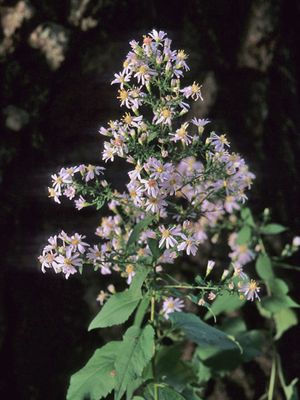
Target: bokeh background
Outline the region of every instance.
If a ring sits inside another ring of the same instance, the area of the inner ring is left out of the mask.
[[[114,329],[87,333],[86,327],[99,308],[95,300],[99,290],[108,283],[103,277],[91,273],[65,280],[52,274],[44,275],[39,270],[37,257],[48,237],[62,229],[68,232],[76,231],[91,236],[100,218],[99,212],[85,211],[77,212],[69,202],[59,206],[46,197],[51,174],[62,166],[83,163],[99,164],[102,140],[97,130],[110,119],[117,118],[121,112],[116,96],[116,88],[109,85],[114,73],[120,71],[122,61],[129,50],[128,41],[139,38],[154,28],[167,31],[174,48],[183,48],[190,54],[188,79],[202,82],[205,102],[195,103],[192,112],[199,117],[212,119],[215,130],[227,133],[234,149],[244,155],[257,178],[248,201],[257,214],[269,206],[275,221],[290,227],[285,240],[300,234],[300,187],[299,183],[300,125],[300,51],[300,2],[296,0],[172,0],[168,1],[148,0],[44,0],[0,1],[1,24],[0,31],[0,188],[1,252],[0,283],[0,398],[57,400],[64,399],[70,375],[84,364],[95,348],[107,340],[118,337],[119,331]],[[280,345],[288,380],[300,374],[299,327],[295,327],[281,338]],[[126,179],[123,162],[116,162],[107,174],[117,187],[122,188]],[[286,271],[285,276],[292,289],[292,295],[300,301],[299,271]],[[208,399],[232,399],[227,391],[212,387]],[[249,382],[254,385],[264,382],[258,369]],[[246,387],[239,398],[255,399]]]

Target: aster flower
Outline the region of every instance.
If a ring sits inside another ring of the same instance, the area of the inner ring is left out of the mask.
[[[165,107],[159,111],[155,111],[154,114],[153,123],[158,124],[171,125],[171,122],[174,114],[174,110],[173,109],[168,107]]]
[[[184,97],[188,99],[190,96],[193,100],[197,100],[200,98],[203,102],[203,98],[201,92],[201,86],[195,82],[190,86],[186,87],[180,90],[180,92],[182,92],[184,96]]]
[[[89,248],[87,253],[86,255],[87,259],[95,264],[100,261],[101,261],[102,257],[102,253],[98,246],[99,245],[94,245],[92,249],[92,247]]]
[[[225,210],[229,213],[231,213],[235,210],[239,210],[240,208],[240,206],[237,202],[234,196],[226,196],[225,200],[224,205]]]
[[[102,307],[102,305],[103,305],[105,301],[108,296],[108,293],[107,293],[102,290],[101,290],[98,295],[96,299],[96,301],[98,301]]]
[[[180,128],[176,130],[176,134],[172,133],[169,135],[172,136],[171,141],[178,142],[176,141],[180,141],[183,143],[181,144],[187,145],[191,143],[192,143],[192,136],[189,135],[187,131],[187,129],[189,125],[188,123],[183,123]]]
[[[207,140],[208,142],[213,144],[217,152],[221,152],[224,148],[224,146],[230,147],[230,144],[226,137],[226,135],[221,135],[219,136],[213,132],[212,132],[210,136]],[[228,156],[230,155],[227,152]]]
[[[184,307],[184,301],[178,298],[169,297],[164,300],[162,308],[162,312],[165,319],[169,319],[169,314],[170,314],[176,311],[179,312],[181,312],[183,307]]]
[[[130,79],[131,75],[127,73],[127,72],[123,70],[118,74],[114,74],[115,79],[110,83],[113,84],[120,84],[120,88],[123,89],[125,83],[130,81]]]
[[[53,198],[56,203],[60,204],[61,203],[59,199],[59,197],[62,195],[53,188],[48,187],[48,191],[49,193],[48,197],[51,198]]]
[[[61,254],[57,256],[53,262],[53,266],[56,270],[60,270],[65,274],[65,278],[68,279],[70,275],[77,273],[77,268],[82,266],[82,261],[80,257],[79,253],[72,253],[72,249],[70,247],[66,249],[66,254],[64,255]]]
[[[85,247],[90,245],[87,243],[82,241],[84,240],[81,240],[85,238],[85,236],[76,233],[70,237],[70,247],[72,250],[73,251],[79,251],[82,255],[86,251]]]
[[[132,264],[128,264],[126,267],[127,283],[129,285],[131,284],[132,280],[136,273],[134,269],[134,266]]]
[[[150,211],[153,213],[155,213],[162,212],[164,207],[167,206],[167,202],[162,198],[164,197],[158,196],[154,197],[150,196],[151,197],[148,197],[145,203],[146,209],[146,211]]]
[[[159,188],[157,180],[153,179],[142,179],[139,181],[143,184],[144,188],[143,190],[150,196],[153,197],[157,197],[159,193]]]
[[[160,42],[165,38],[166,34],[164,31],[158,31],[154,29],[149,33],[149,35],[150,37],[157,42]]]
[[[160,241],[159,244],[159,248],[161,248],[164,244],[167,249],[168,249],[171,247],[173,247],[178,244],[178,242],[175,238],[174,236],[178,236],[181,235],[180,228],[175,226],[171,228],[167,229],[166,229],[163,224],[162,226],[159,226],[159,232],[160,230],[162,236]]]
[[[191,236],[187,237],[186,235],[182,234],[181,235],[181,236],[183,240],[177,247],[178,251],[183,251],[185,250],[187,254],[188,255],[193,254],[191,255],[195,256],[198,250],[198,243],[193,236]]]
[[[114,161],[114,156],[116,152],[115,148],[114,150],[113,148],[109,142],[104,142],[104,149],[102,153],[102,158],[105,162],[109,161],[107,160]]]
[[[239,292],[243,294],[246,298],[248,300],[253,301],[256,299],[260,300],[260,298],[258,294],[260,292],[260,288],[255,280],[251,279],[251,280],[243,284],[242,285],[239,289]]]
[[[90,164],[86,167],[86,169],[87,173],[85,177],[85,181],[87,182],[95,178],[95,176],[102,174],[103,174],[103,170],[106,168],[98,166],[94,166]]]
[[[88,204],[84,198],[82,197],[84,196],[80,196],[79,199],[75,200],[75,206],[77,210],[80,210],[87,206],[88,206]]]

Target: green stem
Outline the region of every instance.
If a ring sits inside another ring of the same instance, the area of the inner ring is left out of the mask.
[[[182,285],[165,285],[164,288],[170,288],[187,289],[191,289],[208,290],[216,290],[220,288],[216,286],[208,287],[204,286],[200,286]]]
[[[286,384],[282,368],[281,360],[279,355],[278,353],[276,354],[277,364],[278,375],[280,382],[281,386],[284,392],[286,399],[290,398],[289,397],[289,392],[288,394]]]
[[[267,399],[269,400],[273,400],[275,386],[276,370],[276,355],[274,355],[272,364],[270,380],[268,392],[268,396]]]

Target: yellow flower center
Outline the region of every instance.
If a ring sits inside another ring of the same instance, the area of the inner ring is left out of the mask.
[[[145,75],[147,73],[148,69],[149,68],[145,65],[141,65],[138,69],[138,73],[142,75]]]
[[[128,113],[126,113],[123,119],[125,123],[129,125],[131,124],[133,119],[132,120],[132,116]]]
[[[134,268],[132,264],[130,264],[126,266],[126,273],[128,274],[132,274],[130,273],[134,272]]]
[[[72,264],[72,260],[69,258],[65,257],[64,260],[64,264],[68,266],[71,266]]]
[[[171,117],[171,112],[168,108],[164,108],[166,109],[163,109],[161,113],[164,118],[166,119]]]
[[[191,87],[192,93],[198,93],[200,90],[200,86],[194,82]]]
[[[163,238],[168,238],[170,235],[170,231],[168,230],[164,230],[162,233]]]

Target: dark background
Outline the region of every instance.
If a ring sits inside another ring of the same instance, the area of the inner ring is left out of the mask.
[[[117,118],[121,112],[115,99],[116,87],[109,86],[114,73],[120,71],[123,59],[129,50],[128,41],[142,36],[153,28],[165,30],[172,39],[174,48],[183,48],[190,54],[188,79],[203,83],[204,103],[194,105],[193,113],[199,117],[209,117],[218,131],[228,133],[233,149],[243,154],[257,178],[248,201],[257,214],[269,206],[275,221],[290,227],[286,240],[300,233],[299,203],[300,199],[299,170],[300,136],[299,72],[300,2],[291,0],[244,0],[128,1],[116,0],[58,1],[32,0],[27,3],[27,17],[23,19],[25,6],[15,1],[0,1],[2,30],[0,38],[1,107],[0,186],[1,250],[0,284],[0,398],[53,400],[64,399],[70,375],[82,366],[95,348],[105,340],[118,337],[118,330],[86,333],[86,327],[98,308],[95,299],[100,289],[107,283],[102,276],[89,272],[83,278],[74,277],[66,281],[59,276],[41,274],[36,259],[48,237],[61,229],[92,235],[100,215],[95,212],[87,211],[76,212],[70,202],[59,206],[46,198],[51,174],[64,165],[75,165],[79,163],[100,163],[101,140],[98,129],[110,119]],[[288,380],[300,375],[298,338],[300,332],[298,326],[284,335],[280,343]],[[125,181],[124,164],[116,161],[107,174],[119,188]],[[298,272],[288,271],[285,275],[296,299],[300,300]],[[33,47],[29,39],[38,26],[49,33]],[[211,399],[227,399],[225,389],[220,396],[212,390]],[[252,399],[251,394],[244,393],[240,398]],[[63,37],[67,39],[58,46],[57,41]]]

